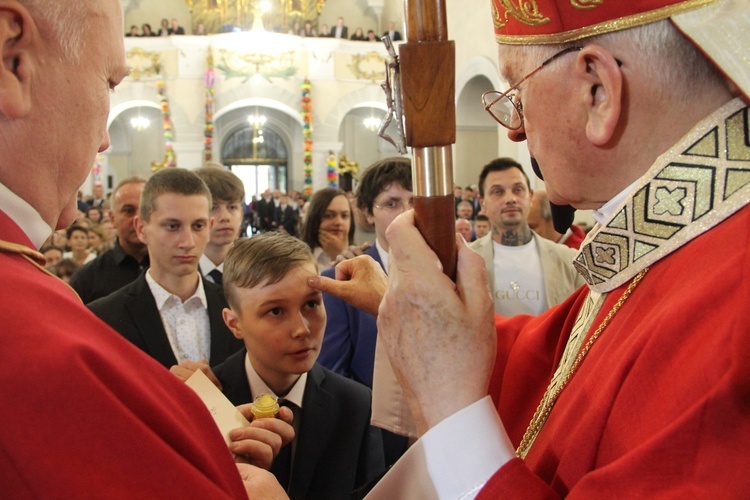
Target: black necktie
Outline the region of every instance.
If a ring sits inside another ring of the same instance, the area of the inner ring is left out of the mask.
[[[221,286],[223,285],[222,276],[222,272],[217,269],[215,269],[208,273],[208,274],[213,280],[217,285]]]
[[[272,464],[270,471],[274,474],[281,486],[287,491],[289,490],[292,468],[292,458],[293,444],[296,439],[295,435],[295,440],[282,447]],[[285,406],[292,410],[294,417],[292,424],[295,428],[295,433],[297,430],[296,421],[298,421],[300,409],[297,405],[285,399],[279,399],[279,406]]]

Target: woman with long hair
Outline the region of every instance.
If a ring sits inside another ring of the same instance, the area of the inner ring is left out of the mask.
[[[327,187],[315,192],[309,203],[301,239],[310,246],[318,264],[318,270],[322,271],[330,266],[339,254],[343,252],[353,241],[355,227],[352,221],[352,210],[349,200],[344,191],[338,188]]]

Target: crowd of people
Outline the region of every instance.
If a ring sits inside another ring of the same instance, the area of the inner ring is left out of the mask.
[[[302,37],[320,37],[348,39],[358,41],[380,42],[381,40],[374,29],[369,29],[365,32],[363,28],[357,27],[349,37],[349,29],[344,23],[343,17],[339,17],[334,25],[330,27],[324,23],[320,25],[320,29],[316,29],[313,21],[295,19],[285,33]],[[140,27],[132,24],[125,34],[126,37],[154,37],[186,34],[185,28],[181,26],[176,18],[170,20],[163,18],[158,29],[153,29],[150,23],[143,23]],[[381,36],[390,36],[391,40],[396,41],[402,40],[402,35],[395,27],[395,22],[389,22],[389,28]],[[198,23],[191,34],[198,36],[208,34],[204,23]],[[227,24],[222,26],[221,32],[237,31],[238,27]],[[276,31],[284,32],[277,27]]]
[[[46,270],[68,283],[76,270],[112,248],[115,244],[117,232],[110,215],[108,201],[101,199],[97,200],[93,195],[86,200],[82,200],[79,193],[78,214],[72,225],[67,228],[55,231],[43,244],[39,251],[46,257]],[[95,191],[100,192],[104,189],[98,185]]]
[[[155,37],[177,35],[186,35],[185,28],[181,26],[176,18],[172,18],[171,21],[165,18],[161,20],[160,26],[158,30],[153,30],[149,23],[143,23],[139,30],[137,25],[131,25],[129,31],[124,35],[127,37]],[[193,34],[198,35],[204,35],[206,34],[202,24],[199,24]]]
[[[743,498],[750,489],[746,468],[750,433],[750,326],[743,307],[750,295],[749,237],[750,211],[750,83],[746,53],[750,12],[741,0],[664,0],[581,6],[562,0],[544,14],[561,18],[552,23],[536,23],[502,0],[492,0],[501,72],[512,89],[484,94],[485,108],[515,142],[527,141],[536,175],[545,180],[547,206],[531,216],[535,192],[517,160],[500,157],[484,165],[474,188],[489,231],[471,244],[457,234],[457,277],[453,282],[416,227],[410,160],[384,158],[365,169],[353,197],[333,187],[314,192],[301,228],[284,215],[282,194],[264,193],[257,201],[257,232],[242,238],[244,187],[237,176],[215,164],[194,171],[167,167],[144,179],[122,179],[108,200],[98,185],[91,200],[77,205],[75,193],[89,173],[94,154],[110,147],[106,123],[108,92],[127,76],[118,0],[6,3],[1,46],[5,62],[0,95],[0,317],[3,321],[2,382],[8,405],[0,415],[0,482],[8,498],[86,497],[295,498],[468,498],[654,497]],[[44,243],[69,246],[73,261],[89,260],[87,223],[106,216],[116,232],[115,245],[79,268],[68,286],[45,269]],[[249,421],[221,438],[204,403],[182,382],[200,369]],[[575,252],[567,229],[571,208],[592,209],[597,223]],[[278,418],[254,417],[251,403],[260,394],[279,401]],[[352,247],[353,224],[364,219],[376,233],[370,247]],[[111,287],[90,299],[74,284],[80,274],[86,283]],[[476,208],[461,192],[461,219],[470,220]],[[61,98],[78,91],[92,106]],[[64,36],[77,26],[85,44]]]

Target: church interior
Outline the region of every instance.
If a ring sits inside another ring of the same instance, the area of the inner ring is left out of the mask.
[[[356,183],[357,173],[378,159],[399,154],[395,147],[377,134],[388,107],[382,85],[388,53],[380,38],[391,26],[404,37],[403,0],[125,0],[123,4],[126,35],[125,48],[131,73],[112,95],[108,124],[112,146],[98,157],[83,193],[99,182],[109,191],[122,179],[134,175],[147,176],[165,166],[196,168],[209,161],[227,166],[243,179],[249,197],[267,188],[310,192],[337,182]],[[492,45],[492,25],[487,21],[490,5],[468,9],[462,1],[447,0],[448,32],[456,47],[455,97],[456,115],[456,142],[453,146],[453,178],[458,186],[474,184],[483,165],[497,156],[512,156],[526,167],[530,166],[525,144],[510,143],[503,129],[482,109],[481,96],[485,91],[504,87]],[[311,25],[316,35],[335,27],[341,17],[350,37],[359,28],[376,33],[376,42],[317,36],[302,36],[295,32],[297,26]],[[145,23],[157,34],[163,20],[180,25],[186,34],[167,36],[140,36]],[[207,35],[194,35],[199,29]]]

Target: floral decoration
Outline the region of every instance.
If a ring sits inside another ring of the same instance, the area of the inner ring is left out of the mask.
[[[215,74],[213,55],[210,47],[209,47],[207,63],[207,69],[205,77],[205,116],[204,139],[204,161],[208,163],[212,161],[212,155],[213,151],[212,147],[214,124],[213,120],[214,102]]]
[[[301,86],[302,94],[303,140],[304,138],[304,194],[308,195],[312,195],[313,191],[313,179],[312,156],[313,147],[312,132],[313,121],[312,112],[312,107],[310,93],[310,82],[308,78],[305,78]]]
[[[176,167],[176,156],[173,149],[173,142],[174,138],[173,129],[170,113],[169,101],[166,95],[166,90],[163,78],[157,81],[157,89],[160,99],[160,107],[163,118],[163,128],[165,147],[165,156],[162,165],[164,167]]]

